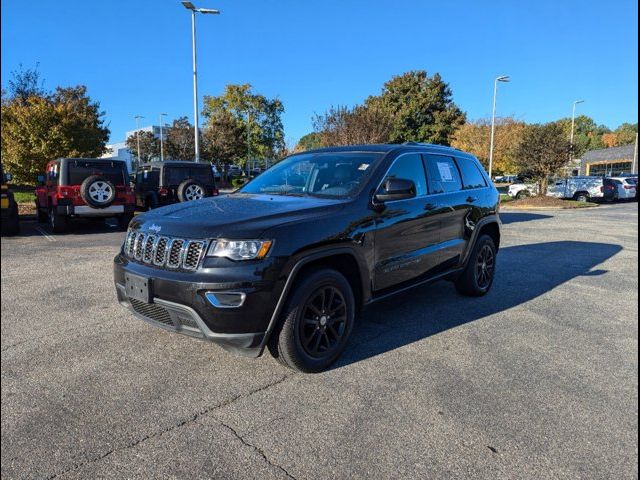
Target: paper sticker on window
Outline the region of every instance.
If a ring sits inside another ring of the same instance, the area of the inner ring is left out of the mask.
[[[369,166],[369,164],[361,164],[358,168],[358,170],[363,171],[365,171]]]
[[[448,163],[441,162],[437,162],[437,166],[440,174],[441,180],[441,181],[446,182],[450,182],[454,181],[453,173],[452,173],[451,169],[451,165]]]

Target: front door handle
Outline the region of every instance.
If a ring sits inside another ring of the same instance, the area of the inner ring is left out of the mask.
[[[479,199],[476,197],[469,196],[469,198],[468,196],[466,200],[467,202],[468,203],[473,203],[477,201]]]

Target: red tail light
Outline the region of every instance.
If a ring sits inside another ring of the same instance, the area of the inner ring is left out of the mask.
[[[66,198],[73,197],[75,193],[75,189],[73,187],[61,186],[59,187],[58,188],[58,198]]]
[[[169,193],[168,189],[164,188],[162,188],[158,190],[158,194],[162,196],[167,196]]]
[[[605,190],[605,188],[606,187],[602,186],[601,185],[600,190],[603,194]]]
[[[217,188],[213,188],[212,191],[212,195],[214,196],[218,196],[219,194],[219,190]]]
[[[636,186],[628,185],[624,185],[624,189],[628,190],[635,189],[636,189]]]

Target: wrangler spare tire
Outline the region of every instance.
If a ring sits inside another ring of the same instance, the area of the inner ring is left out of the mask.
[[[185,179],[179,186],[177,190],[177,195],[180,202],[184,202],[202,199],[202,198],[207,197],[210,195],[207,191],[205,186],[200,182],[196,180],[192,179]]]
[[[86,178],[82,183],[80,189],[81,198],[90,206],[96,208],[106,208],[112,204],[116,197],[116,190],[114,185],[110,181],[99,175],[93,175]]]

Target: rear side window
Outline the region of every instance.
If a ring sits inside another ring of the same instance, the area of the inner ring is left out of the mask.
[[[416,196],[426,195],[427,191],[424,169],[420,154],[405,154],[396,159],[388,172],[386,178],[396,178],[400,179],[411,180],[415,183],[416,189]]]
[[[196,180],[204,184],[213,184],[213,174],[209,166],[203,168],[199,167],[165,167],[165,183],[168,185],[178,185],[188,178]]]
[[[76,161],[69,163],[68,174],[68,181],[69,185],[80,185],[87,177],[94,175],[100,175],[115,185],[120,185],[129,183],[125,181],[125,166],[119,162],[88,162]]]
[[[638,180],[637,178],[628,178],[627,180],[626,178],[626,183],[630,185],[637,186]]]
[[[476,163],[471,160],[464,158],[457,158],[456,160],[462,174],[463,186],[464,190],[481,188],[486,187],[486,182]]]
[[[424,159],[426,164],[429,193],[434,194],[456,192],[462,190],[462,182],[461,177],[453,158],[437,155],[424,155]]]

